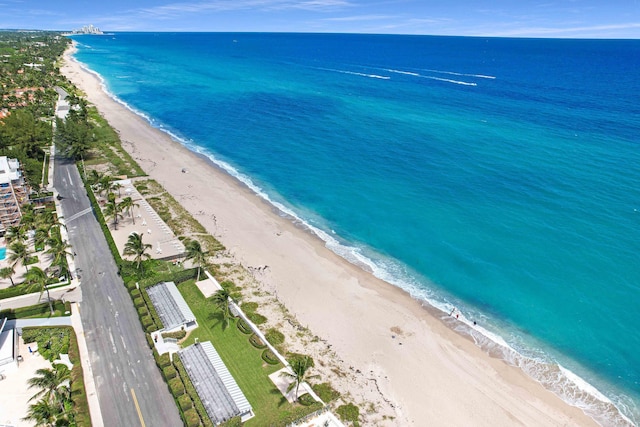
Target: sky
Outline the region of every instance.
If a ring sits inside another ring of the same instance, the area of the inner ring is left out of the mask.
[[[105,31],[204,31],[227,32],[316,32],[447,35],[468,36],[593,38],[640,38],[640,0],[496,0],[486,1],[462,0],[96,0],[0,0],[0,29],[32,29],[71,30],[91,23]]]

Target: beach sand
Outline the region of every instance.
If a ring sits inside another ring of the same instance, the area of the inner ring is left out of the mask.
[[[355,403],[369,402],[368,407],[361,407],[367,425],[416,425],[469,426],[526,425],[531,426],[596,425],[594,421],[577,408],[568,405],[518,369],[488,355],[468,339],[455,332],[441,320],[448,315],[427,309],[403,291],[380,280],[331,252],[320,239],[280,215],[268,204],[243,185],[206,160],[190,151],[105,94],[97,77],[83,69],[70,55],[72,50],[66,52],[62,72],[86,93],[88,99],[120,134],[124,147],[150,176],[157,181],[227,247],[229,256],[250,271],[266,266],[255,277],[259,287],[285,306],[295,319],[315,336],[312,353],[317,365],[341,364],[338,369],[324,369],[322,381],[330,381],[343,393],[348,392]],[[296,344],[304,346],[304,339]]]

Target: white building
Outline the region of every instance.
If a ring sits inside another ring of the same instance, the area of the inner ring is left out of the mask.
[[[20,165],[17,159],[11,159],[5,156],[0,156],[0,235],[3,235],[7,227],[19,224],[22,214],[19,207],[28,202],[28,194],[26,185],[20,169]]]

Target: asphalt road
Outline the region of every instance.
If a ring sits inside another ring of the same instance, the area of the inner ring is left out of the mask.
[[[73,250],[77,254],[74,259],[81,278],[82,301],[80,311],[101,410],[105,426],[113,427],[156,426],[178,427],[183,425],[175,403],[154,361],[143,332],[136,311],[120,277],[104,236],[92,210],[78,171],[74,163],[56,157],[54,173],[54,186],[62,198],[61,205]]]

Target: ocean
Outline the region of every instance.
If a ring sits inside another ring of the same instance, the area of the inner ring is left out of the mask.
[[[450,324],[492,353],[518,366],[573,405],[577,405],[603,425],[640,424],[640,126],[640,40],[569,40],[334,34],[179,33],[117,33],[100,36],[74,36],[79,48],[76,58],[101,76],[109,93],[195,151],[208,156],[288,214],[302,220],[336,252],[448,314],[455,306],[466,324],[477,322],[476,328]]]

